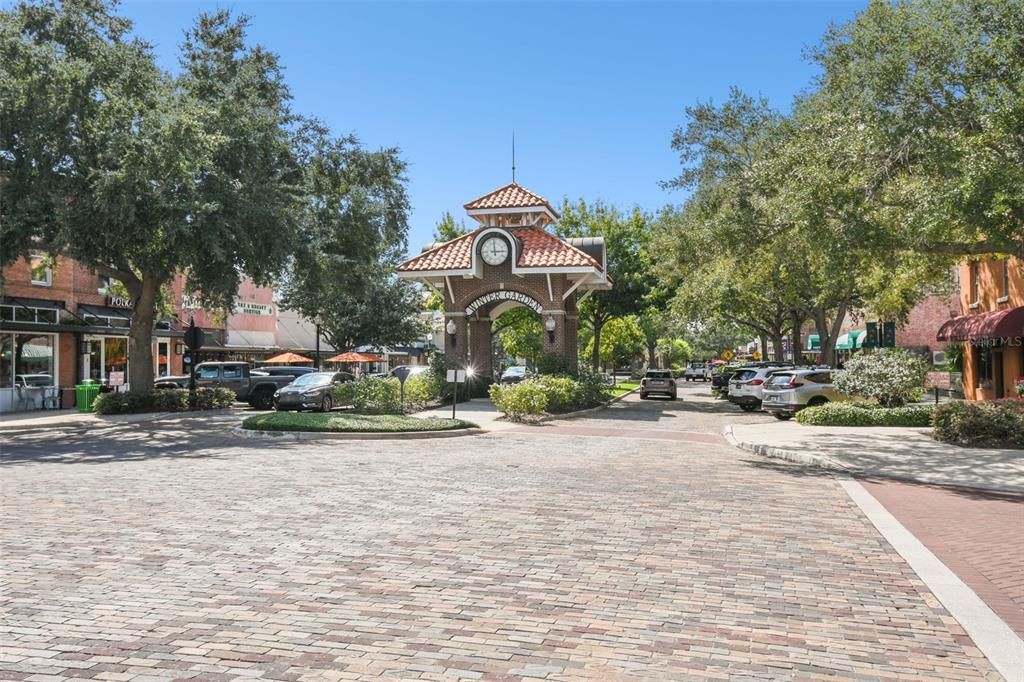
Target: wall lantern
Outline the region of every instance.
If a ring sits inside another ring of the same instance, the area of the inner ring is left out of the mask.
[[[446,326],[446,331],[449,336],[452,347],[456,347],[456,335],[457,327],[454,320],[449,320]]]
[[[182,355],[183,353],[184,348],[184,344],[180,342],[179,342],[175,344],[175,354],[178,355]]]
[[[86,355],[90,354],[90,342],[84,340],[79,342],[79,355]]]
[[[554,332],[556,327],[556,323],[553,317],[549,315],[544,324],[545,329],[548,333],[549,343],[554,343]]]

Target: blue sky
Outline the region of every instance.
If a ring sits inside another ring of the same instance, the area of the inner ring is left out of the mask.
[[[557,203],[564,197],[598,199],[626,208],[637,205],[652,211],[685,197],[659,189],[658,182],[674,176],[679,164],[669,145],[671,131],[683,121],[683,108],[698,101],[723,101],[731,84],[765,96],[783,110],[811,82],[816,69],[803,58],[805,49],[816,44],[830,22],[848,21],[867,2],[449,2],[208,2],[127,0],[120,11],[135,21],[137,33],[154,44],[160,61],[173,69],[182,32],[200,11],[224,8],[252,16],[251,39],[279,54],[299,112],[323,119],[338,133],[355,133],[368,147],[398,146],[409,163],[409,190],[413,206],[409,242],[412,253],[431,238],[434,225],[446,209],[460,218],[464,203],[511,180],[511,135],[516,132],[517,182]]]

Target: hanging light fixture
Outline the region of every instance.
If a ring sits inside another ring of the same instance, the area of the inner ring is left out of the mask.
[[[451,346],[455,348],[457,339],[456,335],[457,327],[454,320],[448,320],[446,327],[446,331],[450,338]]]

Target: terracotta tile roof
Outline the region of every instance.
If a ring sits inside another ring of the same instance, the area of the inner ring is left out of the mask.
[[[594,267],[601,271],[601,264],[584,252],[542,229],[533,227],[509,230],[519,238],[522,245],[522,250],[518,263],[519,267],[553,267],[586,266]]]
[[[471,265],[471,253],[473,241],[476,232],[472,232],[445,243],[410,259],[398,266],[397,271],[432,271],[469,269]]]
[[[600,271],[602,267],[594,258],[541,228],[530,227],[528,228],[509,228],[508,232],[518,238],[519,244],[518,268],[569,267],[593,267]],[[488,228],[481,228],[475,232],[464,235],[416,256],[401,264],[397,269],[406,272],[420,272],[454,270],[467,270],[472,267],[472,244],[477,233]]]
[[[548,209],[554,216],[558,217],[558,213],[545,198],[530,191],[513,182],[476,199],[464,205],[465,210],[486,209],[519,208],[544,207]]]

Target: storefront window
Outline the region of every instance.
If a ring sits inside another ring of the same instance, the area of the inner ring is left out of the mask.
[[[127,337],[105,337],[104,342],[104,371],[106,382],[110,385],[121,385],[127,382],[127,370],[128,358]]]
[[[169,342],[165,341],[159,341],[157,344],[158,353],[157,362],[157,377],[163,377],[169,375]]]
[[[5,388],[10,388],[13,384],[13,336],[9,334],[0,334],[0,387]]]
[[[52,385],[54,374],[54,337],[47,335],[16,334],[14,347],[15,359],[15,375],[38,375],[49,376]]]

